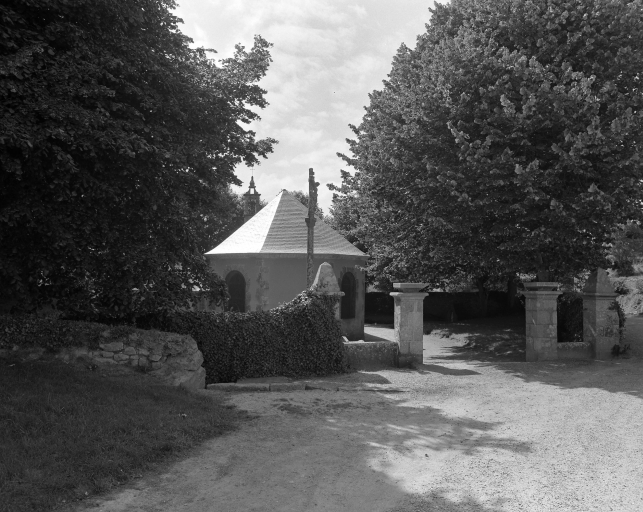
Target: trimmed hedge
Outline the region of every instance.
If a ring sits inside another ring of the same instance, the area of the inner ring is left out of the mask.
[[[27,347],[38,346],[44,348],[48,351],[54,352],[66,347],[88,346],[93,349],[97,349],[101,335],[106,330],[110,329],[110,338],[117,338],[135,331],[133,327],[125,326],[112,327],[96,323],[80,321],[60,320],[57,314],[42,316],[30,314],[21,314],[19,315],[0,315],[0,349],[11,349],[16,346],[21,347]]]
[[[307,290],[291,301],[268,311],[243,313],[228,312],[220,313],[197,311],[175,312],[161,320],[153,321],[151,326],[175,333],[192,335],[204,357],[207,383],[233,382],[241,378],[265,377],[278,375],[291,376],[321,375],[345,372],[347,367],[339,323],[335,318],[334,309],[337,298],[316,294]]]

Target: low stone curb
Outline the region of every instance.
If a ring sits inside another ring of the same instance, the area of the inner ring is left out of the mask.
[[[375,392],[398,393],[409,391],[401,388],[384,388],[362,387],[351,387],[331,385],[316,384],[312,385],[304,383],[216,383],[216,384],[207,384],[206,389],[210,390],[225,391],[260,392],[264,392],[271,391],[275,392],[282,391],[301,391],[305,390],[338,391],[352,392],[361,391]]]

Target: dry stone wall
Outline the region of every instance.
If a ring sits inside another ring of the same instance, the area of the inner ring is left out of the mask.
[[[203,356],[192,336],[151,330],[142,330],[130,328],[125,334],[122,328],[100,329],[97,344],[95,339],[86,339],[76,340],[75,346],[59,348],[52,352],[35,344],[0,349],[0,358],[18,358],[24,360],[35,360],[51,357],[68,362],[82,361],[99,365],[117,365],[139,368],[169,385],[185,387],[191,389],[205,389],[206,371],[202,366]]]

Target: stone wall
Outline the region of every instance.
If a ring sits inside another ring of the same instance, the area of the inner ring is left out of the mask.
[[[36,360],[51,357],[68,362],[75,362],[79,361],[99,365],[118,365],[138,368],[170,385],[185,387],[191,389],[205,389],[205,370],[202,366],[203,357],[193,338],[189,336],[150,330],[133,329],[129,334],[121,334],[118,328],[101,331],[98,344],[87,339],[81,346],[65,347],[53,352],[47,352],[44,348],[36,346],[15,346],[10,349],[0,349],[0,358],[17,358],[23,360]]]
[[[372,342],[358,341],[344,342],[344,349],[350,368],[355,369],[368,369],[374,367],[398,367],[398,352],[399,346],[397,342],[391,341]]]

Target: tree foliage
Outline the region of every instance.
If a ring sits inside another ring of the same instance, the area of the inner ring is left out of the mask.
[[[292,195],[302,204],[308,209],[309,203],[309,192],[304,192],[300,190],[296,190],[294,191],[288,191],[288,193]],[[327,219],[323,212],[323,210],[317,203],[315,210],[315,215],[319,218],[325,222],[327,222]]]
[[[251,50],[238,45],[234,57],[215,63],[204,49],[190,49],[191,40],[180,32],[172,0],[7,0],[0,5],[0,257],[0,288],[27,307],[56,298],[59,306],[96,314],[115,315],[164,309],[187,304],[194,288],[208,289],[215,300],[225,295],[224,282],[209,270],[202,253],[210,248],[210,239],[223,230],[230,200],[229,184],[239,184],[233,169],[240,162],[253,165],[272,150],[273,139],[260,140],[242,125],[259,118],[250,107],[265,108],[264,91],[256,84],[265,74],[270,61],[269,43],[257,36]]]
[[[603,265],[614,225],[641,217],[642,180],[641,151],[642,123],[643,5],[641,1],[582,0],[454,0],[449,5],[436,5],[426,32],[418,37],[416,49],[400,47],[383,90],[373,92],[361,125],[352,128],[356,138],[349,141],[351,154],[342,158],[357,171],[343,178],[346,189],[333,201],[334,214],[341,208],[344,223],[368,248],[372,257],[370,271],[382,280],[405,279],[442,284],[463,275],[482,279],[522,272],[551,271],[556,277]]]
[[[630,221],[626,223],[617,225],[613,231],[613,240],[609,250],[608,259],[613,267],[618,270],[619,276],[626,276],[636,274],[635,264],[640,267],[641,262],[643,262],[643,230],[638,222]]]

